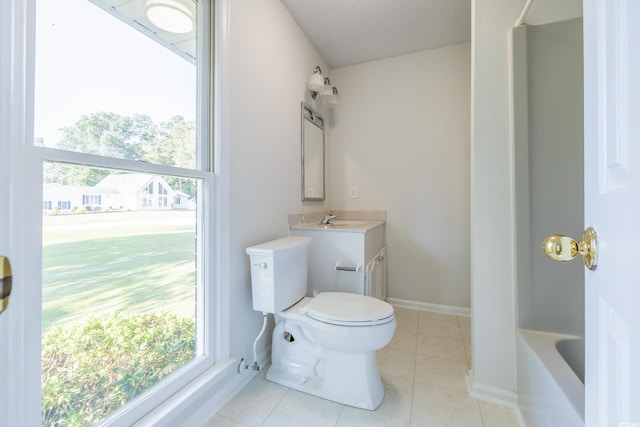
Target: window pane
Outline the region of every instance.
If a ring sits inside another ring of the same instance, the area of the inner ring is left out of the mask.
[[[143,0],[116,2],[97,0],[37,0],[36,37],[35,107],[34,130],[35,144],[68,150],[195,169],[196,139],[195,124],[197,87],[196,82],[195,29],[181,35],[159,30],[147,19]],[[191,0],[182,0],[186,8],[195,16],[195,3]],[[92,3],[107,5],[119,19]]]
[[[91,168],[45,162],[43,196],[42,406],[43,426],[94,424],[196,358],[196,306],[198,275],[196,263],[198,252],[196,200],[197,180]],[[154,187],[163,191],[151,192]]]

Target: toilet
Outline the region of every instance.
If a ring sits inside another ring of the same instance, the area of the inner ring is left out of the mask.
[[[370,410],[377,409],[384,396],[384,389],[378,371],[375,352],[391,342],[396,326],[393,308],[389,303],[368,296],[341,292],[326,292],[307,298],[307,254],[311,237],[289,236],[245,249],[250,258],[253,308],[264,313],[274,313],[276,325],[273,330],[271,364],[266,375],[267,380],[307,393],[347,405]]]

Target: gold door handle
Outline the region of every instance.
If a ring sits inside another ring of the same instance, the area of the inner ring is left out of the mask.
[[[7,306],[9,301],[9,297],[11,293],[12,285],[12,276],[10,264],[8,258],[0,255],[0,314],[5,310]]]
[[[584,230],[582,237],[582,241],[577,242],[570,237],[563,235],[556,234],[548,236],[544,241],[542,247],[545,254],[554,261],[568,261],[574,259],[578,254],[582,256],[585,267],[594,271],[597,267],[597,235],[594,229],[590,227]]]

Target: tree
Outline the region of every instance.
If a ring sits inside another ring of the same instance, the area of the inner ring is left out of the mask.
[[[194,168],[196,159],[195,126],[194,121],[187,121],[180,115],[158,125],[147,115],[139,114],[128,116],[107,112],[99,112],[83,116],[71,126],[62,128],[62,136],[56,147],[68,150],[119,158],[190,168]],[[66,185],[75,185],[94,186],[113,171],[67,165],[58,163],[46,163],[44,167],[44,182],[54,182]],[[164,177],[174,190],[179,190],[191,196],[195,195],[196,190],[194,180],[174,177]]]
[[[88,115],[84,115],[72,126],[62,128],[62,137],[56,146],[68,150],[134,160],[144,160],[145,147],[149,147],[156,138],[157,129],[150,117],[146,115],[136,114],[132,116],[123,116],[115,113],[99,112]]]
[[[195,123],[192,121],[188,122],[181,116],[175,116],[168,121],[161,123],[159,127],[159,136],[154,148],[149,158],[151,162],[163,164],[170,164],[178,167],[193,168],[196,166],[196,140]],[[168,184],[175,190],[181,191],[191,196],[196,195],[195,180],[189,179],[174,177],[164,177]]]
[[[103,178],[112,173],[112,171],[101,169],[91,168],[79,166],[75,166],[61,163],[45,162],[43,166],[43,172],[44,182],[49,183],[57,183],[65,185],[82,186],[94,186],[100,182]]]
[[[180,167],[189,168],[195,167],[196,154],[195,151],[195,141],[196,137],[195,130],[195,125],[193,121],[188,122],[181,116],[174,116],[168,121],[159,124],[156,142],[148,154],[148,160],[154,163],[165,164],[169,164]]]

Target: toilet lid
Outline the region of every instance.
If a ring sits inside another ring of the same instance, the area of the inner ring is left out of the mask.
[[[385,323],[391,321],[394,313],[391,305],[381,300],[372,297],[356,294],[336,292],[325,292],[319,294],[306,304],[304,310],[308,316],[323,322],[340,325],[359,326],[368,326]]]

